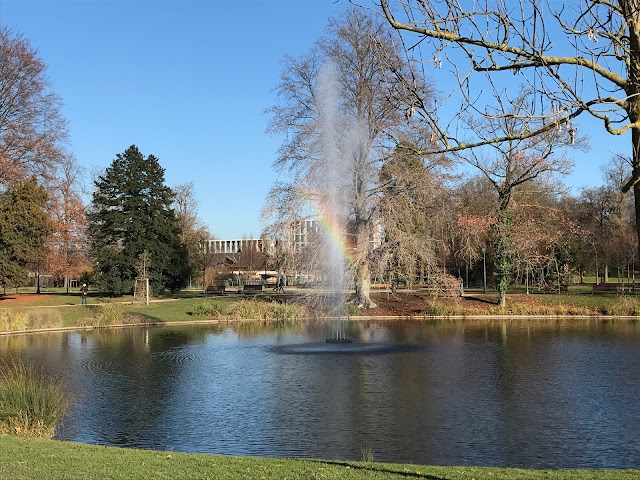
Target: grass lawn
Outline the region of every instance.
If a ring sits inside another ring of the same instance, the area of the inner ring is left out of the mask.
[[[198,305],[213,300],[224,303],[230,303],[238,301],[238,298],[224,297],[191,297],[175,299],[170,299],[160,302],[151,302],[148,306],[139,304],[128,306],[127,311],[140,315],[153,322],[186,321],[204,319],[193,315],[194,308]]]
[[[152,322],[185,321],[196,319],[192,314],[194,307],[210,299],[205,297],[202,293],[189,293],[176,296],[171,296],[155,299],[147,306],[139,304],[132,304],[132,297],[126,296],[113,298],[90,296],[88,306],[80,306],[80,298],[78,294],[53,293],[31,294],[23,294],[19,297],[13,298],[8,302],[0,301],[0,312],[23,313],[31,317],[33,328],[43,328],[61,326],[66,327],[90,323],[89,320],[96,317],[105,307],[118,309],[122,312],[138,315]],[[220,298],[221,302],[233,302],[232,298]]]
[[[113,298],[90,297],[88,306],[79,305],[79,297],[67,295],[63,293],[52,294],[47,298],[33,294],[14,295],[7,303],[0,302],[0,331],[18,331],[75,326],[108,326],[147,322],[185,322],[197,320],[223,319],[266,319],[264,311],[276,310],[286,319],[290,319],[294,309],[278,303],[242,301],[259,298],[259,296],[244,298],[233,296],[208,296],[200,292],[186,292],[181,294],[151,299],[151,304],[132,303],[132,297],[128,296]],[[233,317],[220,316],[219,310],[236,312]],[[205,307],[212,304],[216,305],[216,311],[211,313]],[[262,307],[262,309],[250,309],[250,305]]]
[[[532,470],[474,467],[455,467],[332,461],[273,459],[176,453],[86,445],[59,441],[33,439],[11,436],[0,437],[0,478],[9,480],[46,479],[58,480],[69,479],[93,480],[174,479],[253,479],[257,480],[300,479],[324,479],[328,480],[373,479],[481,480],[530,479],[569,480],[595,479],[612,480],[636,479],[640,477],[640,470],[591,471],[583,470]]]

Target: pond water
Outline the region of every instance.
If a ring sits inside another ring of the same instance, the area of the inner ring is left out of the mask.
[[[376,461],[455,465],[520,466],[530,468],[640,468],[640,324],[627,320],[574,319],[570,320],[416,321],[367,321],[347,323],[347,336],[355,341],[348,345],[326,345],[332,326],[320,322],[285,325],[245,324],[115,329],[0,337],[0,358],[18,357],[42,367],[63,382],[73,401],[58,429],[58,438],[86,443],[221,454],[359,460],[365,448],[371,451]]]

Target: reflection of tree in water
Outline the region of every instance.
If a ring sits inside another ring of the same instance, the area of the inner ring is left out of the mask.
[[[189,368],[190,356],[175,353],[195,343],[203,342],[206,334],[218,327],[209,328],[154,328],[108,329],[82,334],[83,342],[91,351],[83,371],[80,387],[83,391],[77,404],[72,407],[81,411],[75,416],[81,420],[77,430],[86,436],[90,431],[91,441],[104,442],[129,446],[145,446],[145,442],[150,438],[163,436],[164,421],[167,405],[182,377]]]

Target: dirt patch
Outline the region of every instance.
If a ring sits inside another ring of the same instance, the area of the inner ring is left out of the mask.
[[[440,305],[448,307],[452,309],[462,309],[466,312],[472,312],[475,314],[489,314],[491,307],[495,306],[496,295],[486,294],[469,294],[464,297],[458,296],[454,297],[434,296],[428,292],[415,291],[407,292],[398,291],[395,295],[383,292],[374,292],[371,296],[372,300],[377,304],[377,308],[366,310],[361,310],[359,315],[382,316],[399,316],[403,317],[420,316],[424,315],[428,307],[432,305]]]
[[[9,304],[23,303],[36,301],[49,299],[53,295],[45,294],[13,294],[1,295],[0,293],[0,307],[5,306]]]

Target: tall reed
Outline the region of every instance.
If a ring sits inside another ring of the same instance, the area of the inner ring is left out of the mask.
[[[66,409],[67,403],[63,389],[59,384],[45,378],[43,372],[38,372],[32,367],[26,365],[19,361],[14,360],[9,362],[0,361],[0,433],[27,436],[49,438],[53,437],[57,422]]]

